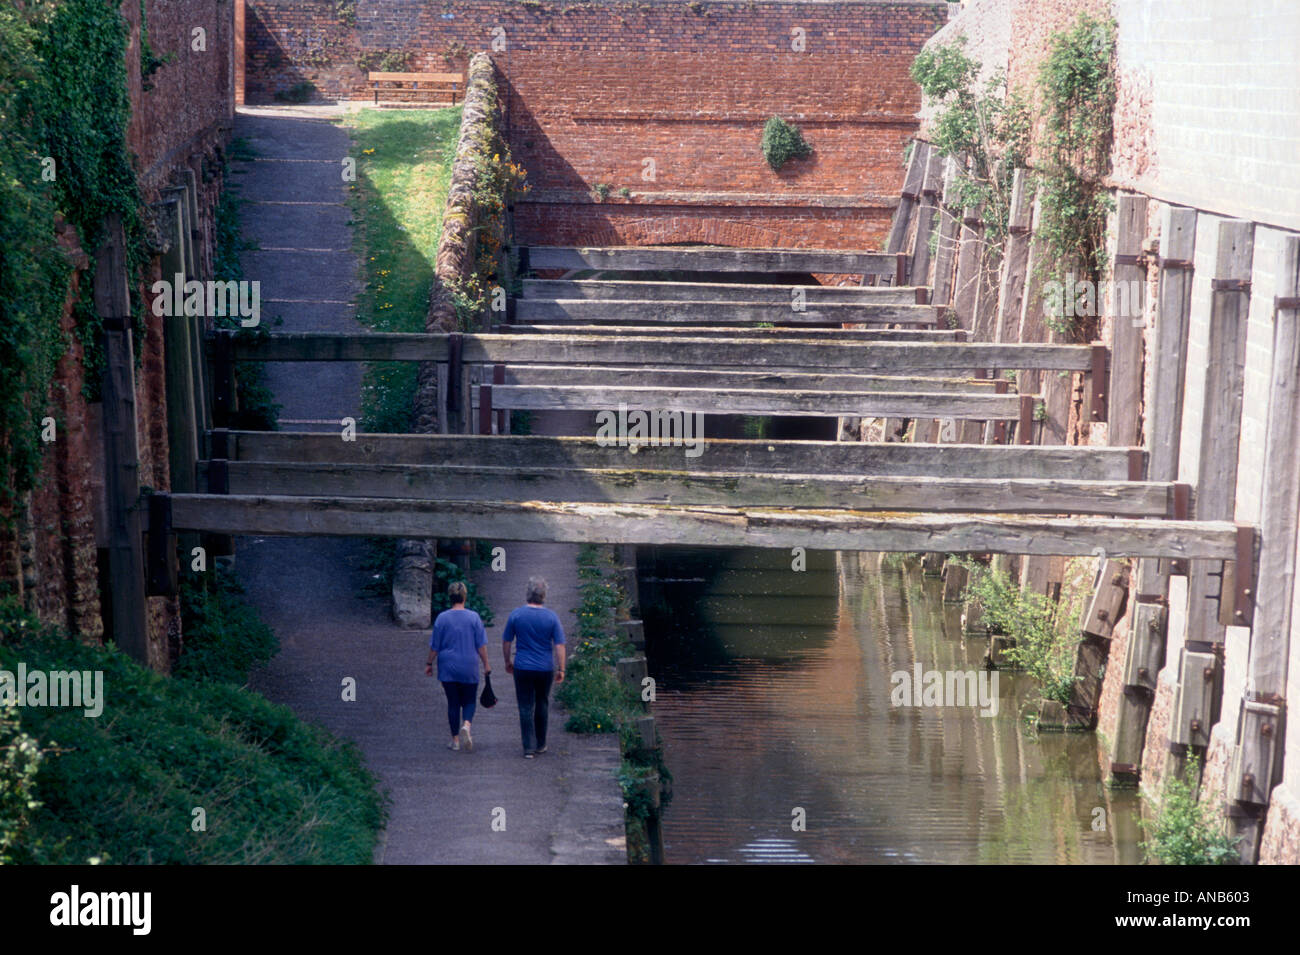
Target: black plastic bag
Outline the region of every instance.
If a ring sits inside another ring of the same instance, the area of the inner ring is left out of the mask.
[[[491,687],[490,673],[485,673],[484,678],[484,688],[480,697],[480,704],[485,708],[491,708],[497,704],[497,698]]]

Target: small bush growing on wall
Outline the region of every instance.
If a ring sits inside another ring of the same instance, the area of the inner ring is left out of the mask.
[[[804,139],[799,129],[777,116],[772,116],[764,126],[762,141],[762,152],[769,166],[775,171],[779,171],[788,161],[805,157],[812,153],[812,148]]]
[[[1216,822],[1209,807],[1197,800],[1198,759],[1193,755],[1187,762],[1182,779],[1173,775],[1165,783],[1154,820],[1139,822],[1145,834],[1144,849],[1147,860],[1169,865],[1216,865],[1231,864],[1239,861],[1235,839],[1227,835]]]

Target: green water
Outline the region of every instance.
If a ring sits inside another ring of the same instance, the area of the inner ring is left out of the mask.
[[[1139,861],[1136,796],[1103,786],[1095,735],[1036,735],[1022,720],[1038,699],[1030,680],[1014,673],[998,672],[998,713],[981,717],[978,706],[894,706],[890,675],[921,664],[924,670],[980,671],[988,640],[962,634],[956,606],[942,604],[938,582],[882,563],[877,554],[809,552],[805,571],[793,571],[788,551],[696,550],[660,547],[639,551],[641,599],[650,669],[657,682],[656,714],[675,785],[663,822],[666,858],[670,863],[745,862],[896,863],[1131,863]]]

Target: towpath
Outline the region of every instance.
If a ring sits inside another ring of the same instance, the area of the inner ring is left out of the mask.
[[[386,598],[364,596],[363,541],[337,538],[239,538],[236,569],[250,596],[280,638],[281,653],[252,677],[252,688],[360,746],[367,764],[393,796],[389,824],[376,851],[375,862],[399,864],[623,863],[622,797],[614,774],[620,758],[613,738],[565,734],[559,714],[547,755],[523,760],[512,687],[500,664],[500,633],[510,609],[521,602],[529,573],[543,572],[551,584],[551,602],[571,630],[576,599],[575,549],[564,545],[507,543],[507,571],[479,576],[498,623],[488,631],[499,705],[475,717],[475,753],[449,751],[441,686],[423,674],[428,632],[399,629],[391,620]],[[233,164],[232,182],[240,189],[243,234],[257,246],[241,255],[246,279],[262,281],[263,316],[281,316],[279,331],[359,331],[354,305],[360,287],[341,161],[349,152],[349,137],[329,119],[341,112],[328,108],[240,108],[234,134],[248,140],[255,157]],[[269,383],[280,405],[282,430],[336,430],[341,417],[359,417],[361,372],[355,364],[270,365]],[[343,699],[347,679],[355,681],[355,702]]]

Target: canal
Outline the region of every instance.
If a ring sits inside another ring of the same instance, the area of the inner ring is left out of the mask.
[[[1029,678],[1005,671],[997,673],[997,715],[982,715],[979,706],[894,706],[891,675],[899,671],[981,671],[988,640],[963,635],[957,606],[942,603],[939,582],[878,554],[808,552],[801,571],[788,551],[654,548],[638,551],[640,597],[651,673],[657,681],[656,715],[674,785],[663,820],[666,862],[675,863],[819,862],[824,863],[1131,863],[1140,861],[1137,796],[1105,789],[1099,768],[1095,735],[1036,734],[1023,720],[1038,697]]]

